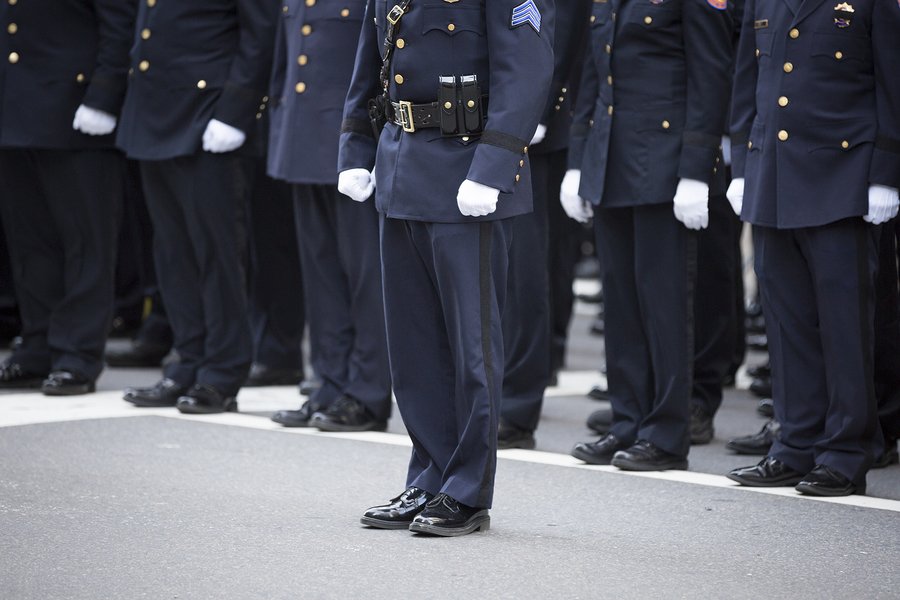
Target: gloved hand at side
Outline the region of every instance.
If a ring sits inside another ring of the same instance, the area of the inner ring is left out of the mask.
[[[565,174],[561,185],[560,194],[560,202],[566,214],[571,218],[581,223],[586,223],[593,215],[593,210],[591,205],[579,196],[578,190],[580,185],[581,171],[576,169],[569,169]]]
[[[543,141],[546,136],[547,131],[547,127],[542,124],[538,124],[535,132],[529,144],[531,146],[538,144]]]
[[[103,111],[86,106],[82,104],[77,108],[72,125],[74,129],[88,135],[96,136],[107,135],[113,132],[116,126],[117,118],[113,115]]]
[[[487,215],[495,212],[499,196],[499,190],[484,185],[467,179],[463,181],[458,190],[457,199],[458,207],[462,215],[475,217]]]
[[[243,145],[246,140],[246,134],[242,131],[216,119],[211,119],[208,124],[202,138],[202,146],[203,150],[211,153],[224,153],[234,151]]]
[[[736,178],[731,181],[726,192],[726,196],[733,210],[739,218],[741,214],[743,201],[745,178]]]
[[[357,202],[364,202],[371,196],[375,188],[375,181],[373,173],[363,168],[353,168],[339,173],[338,180],[338,191]]]
[[[900,207],[900,199],[898,199],[898,189],[878,184],[873,184],[869,186],[868,196],[869,200],[868,205],[868,213],[863,218],[866,222],[876,225],[884,223],[895,217],[898,213],[898,207]]]
[[[688,228],[694,230],[704,229],[708,226],[709,214],[708,215],[709,186],[705,183],[690,179],[681,179],[678,184],[673,201],[674,216]]]

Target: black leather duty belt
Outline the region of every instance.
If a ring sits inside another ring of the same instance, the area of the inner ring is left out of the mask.
[[[405,133],[413,133],[420,129],[441,128],[442,109],[439,102],[414,104],[407,101],[390,101],[387,118],[391,122],[401,127]],[[487,113],[488,98],[485,94],[481,99],[482,115]],[[480,132],[480,128],[476,131],[461,131],[458,135],[476,135]]]

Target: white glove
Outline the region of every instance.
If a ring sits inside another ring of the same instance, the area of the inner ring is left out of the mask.
[[[726,196],[735,214],[740,218],[741,215],[744,193],[745,178],[736,178],[731,181],[726,192]]]
[[[900,199],[898,199],[898,189],[878,184],[873,184],[869,186],[868,197],[868,214],[863,217],[865,221],[874,225],[878,225],[886,222],[894,218],[898,213],[898,206],[900,206]]]
[[[705,229],[708,225],[708,212],[709,186],[702,182],[690,179],[680,179],[676,191],[673,201],[674,216],[688,228],[694,230]]]
[[[72,127],[76,130],[88,135],[96,136],[109,134],[113,132],[116,126],[117,120],[115,116],[106,112],[96,109],[91,108],[82,104],[77,109],[74,118]]]
[[[561,185],[560,196],[560,202],[566,214],[571,218],[582,223],[586,223],[593,215],[593,210],[591,205],[579,196],[578,192],[580,185],[581,171],[576,169],[571,169],[566,171]]]
[[[538,125],[532,138],[529,145],[532,146],[538,144],[543,141],[546,136],[547,131],[547,127],[542,124],[538,124]]]
[[[246,134],[242,131],[227,124],[211,118],[202,137],[202,146],[204,151],[215,153],[222,153],[234,151],[244,144],[246,140]]]
[[[496,209],[499,196],[499,190],[490,187],[471,180],[466,179],[462,183],[459,188],[457,196],[457,204],[462,215],[475,217],[484,216],[493,213]]]
[[[338,191],[357,202],[363,202],[370,198],[375,188],[375,184],[374,173],[362,168],[355,168],[340,172],[338,178]]]

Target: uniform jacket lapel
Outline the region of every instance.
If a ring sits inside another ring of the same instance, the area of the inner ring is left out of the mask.
[[[802,0],[800,7],[799,13],[796,13],[795,24],[800,22],[813,13],[826,0]]]
[[[788,7],[792,14],[796,16],[800,10],[802,4],[805,0],[783,0],[786,6]]]

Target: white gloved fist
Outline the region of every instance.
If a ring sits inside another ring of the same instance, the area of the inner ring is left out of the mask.
[[[88,135],[96,136],[107,135],[113,132],[116,126],[117,120],[115,116],[106,112],[86,106],[82,104],[77,109],[74,118],[72,127],[76,130]]]
[[[534,134],[529,144],[531,146],[538,144],[543,141],[546,136],[547,131],[547,127],[542,124],[538,124]]]
[[[204,151],[215,153],[222,153],[234,151],[244,144],[246,140],[246,134],[242,131],[225,123],[211,118],[202,137],[202,146]]]
[[[863,218],[866,222],[876,225],[884,223],[895,217],[898,213],[898,207],[900,207],[900,199],[898,199],[898,189],[878,184],[873,184],[869,186],[868,197],[868,213]]]
[[[726,196],[735,214],[739,217],[741,216],[743,202],[745,178],[736,178],[731,181],[726,192]]]
[[[581,223],[586,223],[593,215],[593,210],[591,205],[579,196],[578,192],[580,185],[581,171],[576,169],[571,169],[566,171],[561,185],[560,194],[560,202],[566,214],[571,218]]]
[[[459,188],[457,196],[457,204],[462,215],[475,217],[484,216],[493,213],[496,209],[499,196],[499,190],[484,185],[468,179],[462,182]]]
[[[362,168],[355,168],[340,172],[338,178],[338,191],[357,202],[363,202],[370,198],[375,188],[375,184],[374,173]]]
[[[709,189],[708,184],[693,179],[680,179],[676,191],[673,201],[674,216],[688,228],[694,230],[705,229],[708,225],[709,215],[708,211]]]

